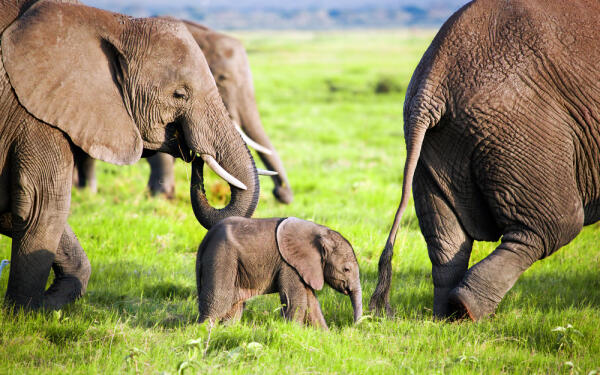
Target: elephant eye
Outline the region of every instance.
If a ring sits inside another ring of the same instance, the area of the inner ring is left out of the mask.
[[[350,272],[350,268],[348,266],[344,266],[343,271],[346,273]]]
[[[217,77],[217,81],[221,82],[227,79],[227,77],[225,75],[221,74],[220,73]]]
[[[173,97],[177,99],[187,100],[188,98],[188,94],[185,88],[180,88],[174,91],[176,92],[173,93]]]

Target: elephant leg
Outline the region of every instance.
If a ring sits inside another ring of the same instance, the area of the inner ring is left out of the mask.
[[[45,288],[51,268],[55,260],[55,255],[67,223],[70,202],[73,161],[69,143],[61,132],[46,126],[37,124],[33,127],[25,126],[21,140],[15,147],[15,153],[11,156],[12,162],[11,168],[13,172],[11,187],[11,233],[12,239],[11,265],[5,301],[16,308],[36,309],[44,306]],[[56,309],[68,301],[57,301],[53,305]]]
[[[305,288],[308,308],[308,310],[306,322],[315,327],[324,329],[325,330],[329,330],[325,320],[319,303],[313,290],[307,287]]]
[[[452,311],[449,308],[449,292],[459,284],[467,271],[473,243],[473,239],[465,232],[453,210],[444,198],[439,189],[437,184],[432,181],[430,174],[418,167],[414,185],[415,207],[421,230],[427,244],[428,253],[432,266],[432,275],[434,287],[434,297],[433,312],[435,317],[443,319],[449,316]]]
[[[500,244],[491,254],[469,269],[463,280],[450,294],[450,303],[453,309],[464,316],[468,316],[475,321],[485,316],[493,314],[496,308],[504,296],[511,288],[522,273],[526,270],[537,260],[541,258],[545,251],[544,243],[540,237],[534,233],[526,231],[508,233],[503,236]]]
[[[202,259],[202,252],[199,254],[196,267],[197,271],[199,318],[198,322],[202,322],[208,319],[213,322],[220,319],[227,320],[234,318],[236,310],[238,291],[235,282],[237,275],[237,260],[229,256],[224,256],[217,259]],[[212,254],[220,253],[228,255],[228,251],[213,251]],[[223,243],[217,246],[225,246]]]
[[[480,179],[482,186],[481,190],[487,195],[487,204],[491,209],[499,227],[504,228],[501,242],[491,254],[469,269],[462,281],[450,294],[450,302],[459,312],[467,315],[474,320],[493,314],[502,299],[515,283],[522,273],[530,267],[534,262],[551,254],[574,239],[583,227],[585,217],[573,167],[575,163],[568,157],[575,154],[568,137],[549,137],[546,143],[539,141],[535,146],[513,153],[515,159],[503,160],[491,153],[493,160],[486,161],[485,167],[493,164],[496,173],[483,175]],[[515,179],[514,176],[527,176],[522,179]]]
[[[53,283],[45,293],[44,303],[44,307],[50,309],[59,308],[62,304],[71,302],[80,297],[85,293],[91,272],[91,265],[85,253],[72,230],[67,223],[60,240],[52,267],[55,275]]]
[[[282,310],[284,318],[291,321],[295,321],[301,324],[305,323],[308,306],[308,298],[305,284],[301,280],[295,270],[288,266],[281,270],[279,283],[280,291],[279,289],[280,300],[283,306]]]
[[[97,193],[97,181],[95,171],[95,160],[78,147],[73,146],[73,153],[75,165],[75,170],[73,174],[73,184],[78,188],[88,188],[92,192]]]
[[[165,153],[159,152],[147,159],[151,170],[148,183],[148,187],[152,195],[157,195],[164,194],[169,199],[174,198],[175,192],[174,164],[175,160],[172,156]]]
[[[244,301],[240,301],[238,302],[233,304],[232,308],[226,313],[224,315],[221,319],[221,321],[226,322],[230,324],[237,322],[241,319],[243,313],[244,307]]]

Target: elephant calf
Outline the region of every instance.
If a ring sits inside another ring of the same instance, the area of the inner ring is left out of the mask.
[[[220,222],[207,233],[198,250],[196,269],[200,322],[207,320],[239,320],[242,314],[244,301],[256,295],[278,292],[283,306],[283,316],[288,319],[328,329],[314,291],[322,288],[324,281],[336,290],[351,297],[355,322],[362,315],[362,296],[357,259],[350,243],[339,233],[323,226],[293,217],[286,218],[254,219],[231,217]]]

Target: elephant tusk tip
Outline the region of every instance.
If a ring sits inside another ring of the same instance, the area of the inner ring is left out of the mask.
[[[278,172],[274,171],[259,169],[257,169],[257,171],[258,175],[267,176],[277,176],[278,174]]]

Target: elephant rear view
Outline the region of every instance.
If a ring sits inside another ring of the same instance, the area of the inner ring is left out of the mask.
[[[193,210],[200,222],[208,228],[229,215],[250,216],[257,205],[259,190],[256,170],[252,157],[228,116],[203,54],[184,24],[154,19],[137,19],[77,4],[41,0],[27,8],[21,8],[16,19],[1,33],[0,102],[3,109],[0,114],[0,232],[12,238],[11,266],[6,296],[9,303],[26,308],[59,308],[84,293],[90,273],[89,261],[67,222],[73,166],[73,150],[76,146],[92,157],[116,164],[131,164],[138,161],[144,150],[165,152],[189,162],[193,160],[191,188]],[[232,196],[230,204],[220,211],[206,203],[202,182],[204,161],[231,184]],[[14,5],[0,8],[1,20],[14,15]],[[44,290],[51,268],[56,276],[49,290]]]
[[[438,318],[463,313],[475,320],[493,313],[500,301],[522,273],[534,262],[551,254],[575,238],[583,226],[600,220],[600,67],[600,2],[585,0],[564,1],[520,0],[496,1],[476,0],[463,7],[446,22],[433,41],[413,74],[404,103],[404,125],[407,150],[401,203],[379,263],[379,282],[370,304],[372,309],[388,309],[392,251],[400,219],[406,207],[413,184],[416,211],[432,265],[434,289],[434,313]],[[501,238],[501,243],[489,256],[467,271],[473,241],[495,241]]]

